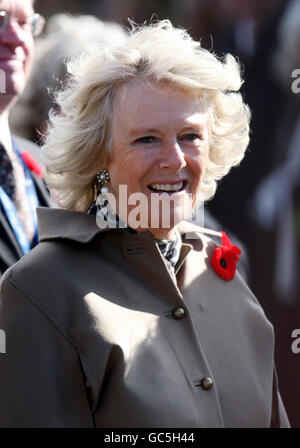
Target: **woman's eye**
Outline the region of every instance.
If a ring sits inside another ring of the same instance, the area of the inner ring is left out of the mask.
[[[192,142],[199,139],[200,141],[200,135],[196,134],[186,134],[184,135],[179,137],[179,140],[182,141],[187,141]]]
[[[144,137],[139,138],[134,142],[137,143],[152,144],[156,142],[157,142],[157,138],[152,136],[146,136]]]

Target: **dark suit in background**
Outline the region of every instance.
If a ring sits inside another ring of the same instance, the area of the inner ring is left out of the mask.
[[[9,222],[5,213],[4,208],[0,200],[0,279],[4,272],[24,255],[23,251]],[[30,170],[31,177],[33,181],[38,200],[40,206],[51,206],[51,200],[42,178],[33,171]],[[13,136],[13,143],[15,150],[21,152],[25,150],[31,154],[35,159],[39,158],[39,147],[28,141],[22,138]]]
[[[37,243],[37,224],[35,208],[40,205],[49,206],[49,196],[41,178],[34,171],[39,173],[40,168],[34,158],[39,157],[38,147],[22,139],[12,138],[9,126],[9,118],[10,112],[18,98],[24,91],[32,65],[34,52],[34,38],[41,33],[45,22],[41,16],[35,13],[32,0],[15,0],[6,2],[1,8],[2,18],[0,33],[0,69],[4,75],[4,81],[1,86],[0,99],[0,154],[1,158],[0,207],[0,278],[5,270],[17,261]],[[22,25],[26,17],[26,27]],[[25,157],[21,154],[26,151]]]

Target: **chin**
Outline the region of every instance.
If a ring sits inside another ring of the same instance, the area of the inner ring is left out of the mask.
[[[167,234],[175,227],[181,222],[188,218],[188,216],[187,212],[181,209],[180,210],[176,210],[172,213],[168,214],[163,212],[158,215],[154,214],[151,217],[151,221],[148,225],[153,229],[155,229],[161,233],[165,232]]]
[[[175,231],[175,227],[171,227],[170,229],[151,228],[147,229],[151,232],[155,239],[159,240],[168,239],[172,239]]]

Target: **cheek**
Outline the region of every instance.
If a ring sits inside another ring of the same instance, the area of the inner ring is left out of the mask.
[[[206,166],[207,160],[207,153],[206,151],[191,159],[189,164],[191,169],[192,170],[195,182],[199,182],[202,180]]]
[[[30,36],[28,36],[28,37],[24,44],[24,49],[26,57],[26,64],[25,62],[26,69],[26,73],[28,73],[31,69],[34,57],[35,50],[33,38]]]
[[[144,153],[140,151],[124,151],[124,154],[119,154],[113,159],[111,164],[109,165],[108,169],[111,174],[112,179],[119,183],[123,182],[124,184],[131,185],[140,181],[147,172],[152,166],[152,159],[149,151]]]
[[[138,166],[135,162],[133,158],[128,156],[128,155],[124,156],[120,157],[120,156],[116,157],[108,166],[108,170],[110,175],[112,187],[116,187],[118,185],[127,185],[130,189],[130,185],[134,183],[138,173],[137,170]]]

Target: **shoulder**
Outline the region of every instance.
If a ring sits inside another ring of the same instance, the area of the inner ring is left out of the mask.
[[[28,253],[25,255],[6,272],[3,278],[4,282],[7,279],[19,289],[32,296],[39,296],[39,292],[43,291],[44,297],[53,282],[58,293],[58,285],[62,286],[62,281],[68,271],[71,267],[72,258],[78,249],[75,242],[57,239],[57,240],[41,242]],[[38,301],[43,301],[41,296]],[[55,289],[53,289],[52,293],[55,293]]]
[[[76,308],[82,313],[85,305],[84,297],[89,286],[88,281],[90,275],[94,270],[99,284],[99,273],[98,269],[91,270],[91,265],[100,265],[97,256],[98,252],[95,248],[93,238],[99,231],[94,218],[87,214],[59,209],[43,207],[37,209],[39,229],[39,244],[24,256],[5,273],[2,280],[2,285],[8,284],[24,299],[28,300],[38,308],[51,319],[55,320],[60,327],[65,326],[65,319],[67,315],[71,316]],[[0,300],[6,300],[5,293]]]
[[[9,314],[15,316],[13,320],[22,326],[22,321],[28,319],[34,314],[36,320],[43,322],[47,321],[54,330],[60,334],[76,348],[76,342],[71,328],[83,316],[88,317],[84,300],[86,281],[80,282],[79,258],[77,255],[77,263],[74,268],[74,258],[79,251],[74,247],[75,243],[71,242],[74,250],[70,251],[70,241],[46,241],[40,243],[14,265],[5,272],[1,280],[0,289],[0,309],[9,309]],[[76,277],[76,281],[72,281]]]

